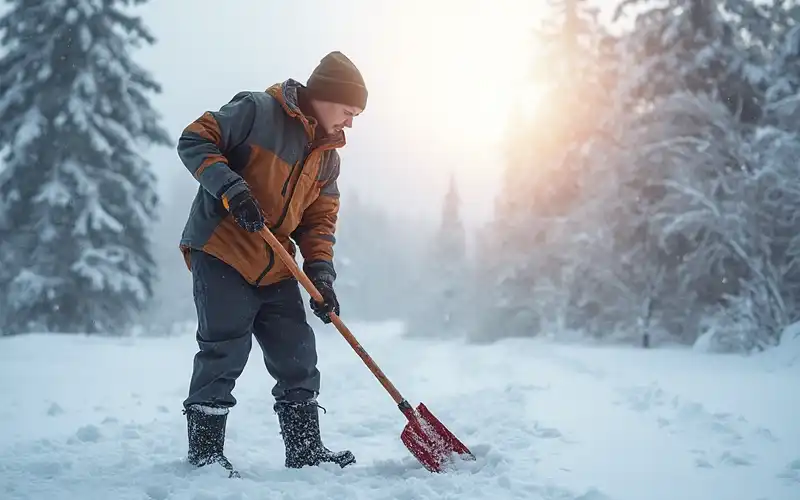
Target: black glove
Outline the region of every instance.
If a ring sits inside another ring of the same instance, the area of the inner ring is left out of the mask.
[[[312,282],[323,297],[323,303],[316,302],[313,297],[310,300],[310,305],[315,315],[319,318],[326,324],[331,323],[330,312],[334,312],[338,316],[340,312],[340,308],[336,294],[333,288],[332,280],[323,278],[317,278],[312,280]]]
[[[245,230],[249,232],[257,232],[265,227],[264,219],[257,201],[252,196],[249,190],[245,190],[232,198],[229,202],[229,210],[233,216],[236,223]]]

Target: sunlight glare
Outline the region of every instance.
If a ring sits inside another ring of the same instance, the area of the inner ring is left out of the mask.
[[[395,85],[405,86],[398,93],[413,92],[413,106],[404,103],[398,113],[416,126],[422,126],[451,145],[475,149],[497,146],[505,135],[525,82],[530,79],[534,69],[531,46],[532,26],[536,21],[535,14],[542,9],[521,0],[420,2],[416,0],[397,4],[393,13],[397,23],[383,42],[394,46],[389,52],[398,56],[386,61],[394,73],[402,76]],[[525,105],[525,116],[535,112],[535,98]]]

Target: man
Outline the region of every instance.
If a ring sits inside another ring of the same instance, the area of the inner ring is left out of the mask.
[[[253,335],[260,346],[267,370],[275,381],[272,393],[285,448],[285,466],[295,468],[329,461],[344,467],[356,461],[351,451],[332,452],[321,443],[316,398],[321,384],[314,334],[307,321],[298,283],[258,232],[266,225],[293,257],[298,246],[304,260],[303,268],[324,298],[323,305],[311,300],[312,311],[325,323],[330,323],[329,312],[340,312],[334,288],[333,244],[339,206],[338,179],[340,160],[336,149],[345,145],[344,129],[366,108],[367,92],[360,70],[340,51],[325,55],[304,85],[292,79],[273,85],[263,92],[240,92],[217,112],[206,112],[184,130],[177,147],[180,159],[200,184],[179,246],[192,273],[198,322],[197,339],[198,345],[188,395],[183,404],[188,426],[188,461],[197,466],[218,462],[238,475],[223,454],[227,413],[237,403],[231,392],[247,361]]]

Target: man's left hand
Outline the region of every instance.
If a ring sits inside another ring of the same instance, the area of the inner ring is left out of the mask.
[[[312,298],[310,300],[310,305],[315,315],[321,319],[326,324],[331,323],[330,313],[333,312],[338,316],[340,312],[340,307],[333,285],[330,281],[322,279],[311,280],[323,298],[323,303],[319,303]]]

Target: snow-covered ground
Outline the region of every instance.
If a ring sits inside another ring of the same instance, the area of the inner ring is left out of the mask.
[[[405,420],[381,387],[333,327],[318,328],[323,377],[323,440],[332,448],[350,447],[359,462],[350,468],[327,467],[285,470],[277,421],[271,409],[270,385],[257,345],[235,393],[240,402],[230,415],[226,454],[242,472],[243,479],[227,479],[219,467],[192,470],[183,464],[186,430],[180,404],[185,395],[195,346],[192,332],[173,338],[112,339],[48,335],[0,339],[0,373],[3,401],[0,410],[0,498],[53,500],[204,499],[426,499],[737,500],[799,500],[800,496],[800,364],[793,356],[770,354],[747,359],[688,351],[623,349],[554,345],[542,341],[516,340],[485,346],[401,339],[396,325],[349,325],[411,403],[423,402],[476,453],[478,461],[461,463],[456,471],[441,475],[429,474],[411,457],[398,438]]]

